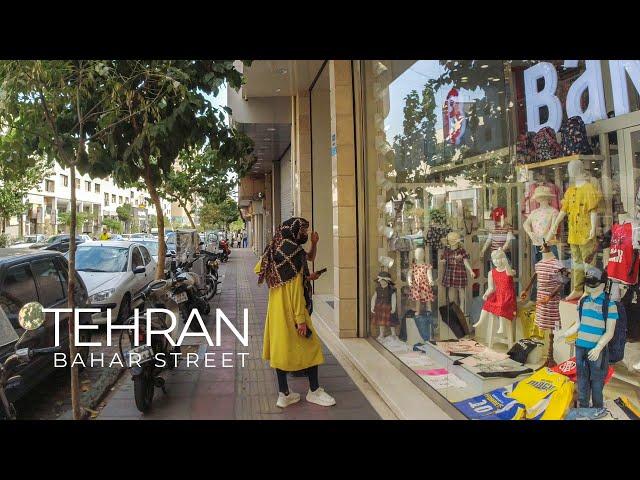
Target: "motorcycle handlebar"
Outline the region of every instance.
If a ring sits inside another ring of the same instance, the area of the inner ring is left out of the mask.
[[[56,346],[52,347],[49,347],[36,349],[32,349],[28,352],[30,357],[40,355],[55,353],[62,351],[62,347],[60,346]]]

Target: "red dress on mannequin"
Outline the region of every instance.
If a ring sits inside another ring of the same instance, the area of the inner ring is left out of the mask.
[[[488,312],[512,321],[515,317],[517,308],[516,301],[516,295],[513,277],[505,271],[500,272],[495,268],[491,270],[495,290],[487,299],[484,304],[482,309]]]

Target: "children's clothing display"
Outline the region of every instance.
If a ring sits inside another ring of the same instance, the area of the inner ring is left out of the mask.
[[[640,269],[640,255],[638,251],[635,247],[634,236],[638,236],[632,223],[624,223],[622,224],[612,224],[611,233],[609,261],[607,265],[607,273],[609,279],[630,285],[637,283]]]
[[[429,226],[427,230],[425,239],[427,244],[428,245],[437,249],[442,247],[442,238],[446,237],[448,233],[452,232],[451,228],[445,225],[434,225]]]
[[[531,214],[529,218],[532,234],[531,239],[534,246],[542,246],[545,237],[551,228],[553,223],[559,212],[555,207],[547,207],[545,208],[536,208]]]
[[[492,279],[494,283],[495,289],[490,295],[484,303],[483,310],[498,316],[511,320],[515,318],[517,309],[515,288],[513,278],[513,276],[509,275],[506,270],[502,271],[495,268],[491,270]]]
[[[567,213],[568,219],[568,243],[572,245],[586,245],[589,241],[589,236],[592,228],[590,215],[592,211],[596,210],[602,197],[600,192],[591,182],[587,182],[579,186],[570,186],[565,193],[563,198],[561,210]]]
[[[540,207],[540,204],[533,198],[536,189],[541,186],[547,187],[553,195],[550,200],[550,206],[559,211],[561,204],[561,193],[559,188],[552,182],[534,182],[529,184],[523,202],[522,214],[524,220],[534,211]]]
[[[444,287],[463,288],[467,286],[468,281],[467,276],[467,272],[465,267],[464,260],[471,258],[462,246],[452,249],[447,246],[445,248],[441,258],[445,260],[442,284]]]
[[[490,249],[492,252],[502,247],[506,244],[510,234],[512,234],[512,230],[511,226],[507,225],[503,226],[497,225],[488,231],[491,237],[491,242]]]
[[[391,297],[395,293],[396,289],[390,285],[383,287],[377,284],[376,289],[376,299],[373,313],[372,314],[372,321],[375,325],[382,326],[394,326],[398,324],[397,316],[392,313]]]
[[[435,298],[428,277],[428,271],[433,267],[429,264],[421,264],[413,263],[411,267],[411,279],[412,281],[410,298],[415,301],[422,302],[432,302]]]
[[[511,359],[523,365],[525,364],[527,360],[530,353],[537,347],[543,345],[542,343],[528,338],[520,340],[513,345],[507,354]]]
[[[559,305],[560,295],[558,294],[549,299],[547,303],[543,303],[562,283],[560,270],[564,268],[557,258],[550,258],[539,261],[535,266],[535,271],[537,275],[537,284],[536,313],[535,324],[542,329],[549,329],[553,330],[560,321]]]

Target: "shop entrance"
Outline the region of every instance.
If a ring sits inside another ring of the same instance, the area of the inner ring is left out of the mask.
[[[638,194],[640,187],[640,124],[639,125],[624,129],[620,132],[620,142],[621,146],[620,151],[625,167],[625,171],[632,172],[634,174],[625,176],[621,186],[624,192],[625,205],[629,213],[634,213],[634,207],[640,200]]]

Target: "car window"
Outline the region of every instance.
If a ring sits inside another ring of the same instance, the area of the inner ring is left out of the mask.
[[[144,266],[144,262],[141,254],[138,248],[139,247],[133,247],[132,256],[132,269],[134,269],[140,266]]]
[[[78,248],[76,255],[76,270],[90,272],[122,272],[126,271],[129,252],[129,249],[125,247],[113,247],[105,246],[91,245]]]
[[[21,307],[26,303],[38,300],[35,284],[31,271],[28,264],[21,265],[9,268],[6,273],[2,290],[4,294],[3,298],[6,303],[4,306],[5,311],[10,314],[17,315]]]
[[[151,256],[159,255],[158,254],[158,242],[141,242]],[[144,256],[144,251],[143,254]]]
[[[65,298],[62,282],[57,269],[51,259],[31,262],[32,270],[39,287],[39,295],[40,303],[47,308],[52,306],[61,301]]]
[[[151,264],[151,255],[150,255],[148,250],[144,246],[140,246],[139,248],[142,254],[145,263],[147,266],[150,262]]]

